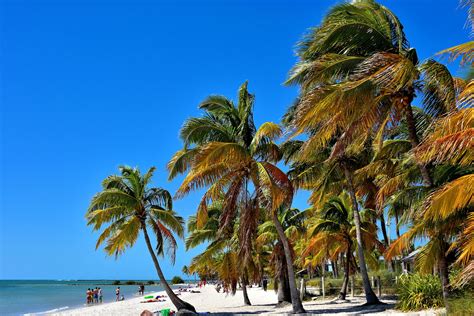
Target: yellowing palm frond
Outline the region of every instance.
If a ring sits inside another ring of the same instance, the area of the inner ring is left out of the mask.
[[[262,141],[264,139],[268,139],[266,140],[272,141],[282,136],[282,132],[281,128],[278,124],[271,122],[265,122],[260,126],[255,134],[251,144],[250,146],[255,150],[259,145]]]
[[[461,57],[461,65],[468,64],[472,63],[472,62],[474,58],[474,41],[470,41],[444,50],[436,54],[439,55],[447,55],[450,61],[453,61],[460,57]]]
[[[467,222],[465,227],[461,235],[457,241],[452,245],[451,249],[459,248],[459,256],[456,262],[466,267],[474,258],[474,214],[472,211],[468,216]]]
[[[420,226],[416,225],[415,226],[411,228],[406,232],[403,234],[388,247],[384,255],[387,260],[391,260],[393,257],[398,256],[402,254],[404,250],[408,250],[411,245],[413,240],[417,235],[419,232],[419,227]]]
[[[424,205],[424,211],[423,218],[430,220],[434,220],[445,219],[457,211],[474,203],[474,174],[469,174],[456,179],[446,184],[431,194],[426,201]]]
[[[469,165],[474,159],[474,108],[465,108],[437,120],[432,131],[419,147],[415,149],[415,155],[418,160],[424,163],[433,162],[438,163],[442,163],[446,161],[450,161],[464,165]]]

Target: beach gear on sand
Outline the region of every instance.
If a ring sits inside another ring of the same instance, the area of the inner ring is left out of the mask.
[[[145,296],[144,299],[152,299],[155,297],[152,295],[147,295],[149,296]]]
[[[170,314],[170,308],[166,308],[168,309],[162,309],[160,312],[160,316],[169,316]]]

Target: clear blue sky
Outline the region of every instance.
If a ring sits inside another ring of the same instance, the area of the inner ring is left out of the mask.
[[[165,166],[172,154],[181,147],[177,132],[185,119],[199,114],[197,105],[206,95],[218,93],[234,98],[239,85],[248,78],[250,91],[256,94],[255,118],[257,122],[278,121],[297,93],[296,89],[282,86],[288,71],[295,61],[294,46],[309,27],[317,25],[328,8],[338,1],[237,1],[163,2],[158,0],[142,1],[13,1],[0,0],[0,104],[1,108],[0,227],[0,278],[87,279],[156,279],[156,274],[142,240],[117,261],[94,249],[97,236],[86,224],[84,215],[91,197],[99,190],[102,179],[117,171],[117,165],[126,164],[145,169],[153,165],[158,167],[154,184],[175,191],[181,179],[168,183]],[[460,9],[457,0],[383,0],[401,19],[412,46],[417,48],[420,58],[427,58],[442,49],[466,41],[469,33],[465,28],[466,12]],[[181,274],[181,269],[197,251],[186,253],[181,243],[175,267],[166,260],[161,260],[167,276]],[[175,209],[186,218],[196,210],[199,193],[175,202]],[[305,208],[305,197],[302,193],[295,201],[296,206]]]

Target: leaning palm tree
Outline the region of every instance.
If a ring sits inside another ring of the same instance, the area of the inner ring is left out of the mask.
[[[387,127],[398,124],[402,120],[406,124],[411,147],[415,149],[420,143],[420,134],[416,127],[417,123],[411,103],[420,87],[420,79],[424,83],[422,92],[424,108],[433,116],[440,116],[455,108],[456,81],[444,66],[433,60],[420,64],[415,49],[410,48],[401,23],[391,11],[372,0],[359,0],[335,6],[326,16],[320,26],[315,28],[300,44],[299,56],[300,60],[294,68],[287,83],[301,85],[301,95],[292,115],[292,125],[295,135],[306,132],[310,136],[303,147],[302,156],[309,157],[321,147],[325,146],[336,138],[336,142],[332,149],[330,158],[339,162],[347,181],[347,190],[351,194],[356,226],[359,227],[358,207],[354,192],[358,189],[355,186],[353,172],[346,153],[348,146],[353,143],[362,144],[376,135],[375,142],[385,137]],[[362,252],[360,250],[359,259],[368,303],[377,303],[378,301],[370,286]],[[425,185],[430,188],[433,184],[431,172],[424,163],[414,160]]]
[[[439,116],[453,109],[455,105],[455,92],[458,84],[445,66],[433,60],[421,64],[418,59],[416,50],[409,47],[401,22],[390,10],[372,0],[360,0],[335,6],[324,19],[321,25],[313,30],[300,44],[299,56],[300,60],[293,69],[287,83],[300,85],[301,91],[300,101],[295,115],[294,126],[297,134],[314,127],[319,126],[319,132],[312,136],[307,143],[306,147],[308,151],[325,144],[335,136],[341,136],[333,148],[332,157],[340,154],[348,143],[368,136],[375,130],[380,139],[384,138],[386,126],[397,124],[402,119],[406,124],[412,149],[420,143],[420,137],[413,108],[411,104],[418,90],[423,96],[423,106],[430,115]],[[426,166],[417,162],[426,187],[432,185],[432,176]]]
[[[168,284],[159,264],[157,255],[163,255],[166,249],[172,261],[174,262],[177,243],[173,233],[183,238],[183,219],[172,210],[172,199],[170,194],[166,189],[149,187],[155,168],[150,168],[143,176],[139,169],[126,166],[120,166],[120,175],[113,175],[106,178],[102,183],[103,190],[98,193],[93,197],[86,215],[89,225],[93,226],[93,230],[100,230],[104,225],[108,225],[102,232],[97,241],[96,249],[106,242],[105,250],[108,255],[113,255],[117,257],[135,244],[141,231],[145,239],[147,247],[163,287],[172,302],[178,310],[185,310],[196,313],[195,308],[190,304],[182,300],[176,295]],[[156,247],[153,246],[148,232],[148,228],[152,229],[156,237]]]
[[[196,189],[207,188],[198,209],[197,216],[198,226],[207,218],[207,204],[224,196],[223,212],[220,222],[221,231],[231,226],[239,214],[239,233],[241,246],[240,253],[243,262],[250,260],[258,222],[258,213],[262,208],[269,211],[284,247],[290,283],[293,311],[296,313],[305,312],[300,298],[297,292],[290,247],[281,224],[278,220],[277,211],[281,206],[290,207],[293,196],[293,188],[287,176],[276,165],[280,157],[280,151],[274,140],[281,136],[282,132],[277,124],[269,122],[265,123],[257,130],[253,121],[253,110],[254,96],[248,92],[246,82],[239,88],[239,99],[237,107],[231,101],[224,97],[211,96],[199,106],[206,111],[204,117],[191,119],[185,122],[181,132],[185,145],[184,149],[175,154],[168,166],[171,178],[180,173],[188,172],[177,193],[177,197],[182,197]]]

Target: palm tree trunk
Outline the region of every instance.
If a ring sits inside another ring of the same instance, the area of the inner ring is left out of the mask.
[[[396,232],[397,238],[400,238],[399,221],[399,216],[398,211],[395,207],[394,214],[395,222]]]
[[[447,309],[447,300],[449,296],[449,279],[448,266],[446,258],[445,252],[443,251],[440,256],[439,261],[439,271],[442,287],[442,291],[444,302]]]
[[[173,291],[166,281],[165,277],[162,271],[157,258],[155,254],[149,237],[147,232],[146,225],[142,224],[142,229],[148,249],[153,261],[158,275],[161,283],[163,287],[171,301],[178,310],[187,310],[191,312],[196,313],[194,306],[180,299]]]
[[[344,263],[344,277],[342,286],[339,295],[338,299],[342,300],[346,300],[347,289],[349,281],[350,273],[350,266],[351,248],[352,242],[349,242],[349,244],[348,248],[346,252],[346,259]]]
[[[417,147],[420,143],[416,132],[416,126],[411,105],[412,104],[408,104],[405,108],[405,116],[407,124],[409,135],[410,142],[412,147],[413,148]],[[417,162],[418,167],[422,176],[424,182],[426,186],[431,187],[433,184],[431,177],[426,166]]]
[[[384,241],[384,245],[386,248],[390,245],[390,241],[388,237],[386,226],[385,218],[384,217],[384,213],[382,209],[379,219],[380,217],[380,225]],[[392,260],[388,260],[388,263],[387,261],[389,271],[395,271],[395,267],[393,262]]]
[[[302,304],[296,285],[295,275],[293,267],[293,262],[290,247],[282,226],[275,212],[272,213],[273,221],[277,231],[279,238],[283,245],[287,266],[288,274],[288,278],[290,290],[291,298],[293,309],[293,313],[304,313],[306,312]]]
[[[358,255],[359,261],[360,270],[363,282],[364,290],[366,298],[366,304],[376,304],[380,303],[377,297],[373,291],[371,287],[364,255],[364,250],[362,238],[361,228],[360,213],[359,215],[358,205],[353,185],[353,181],[352,174],[347,165],[344,162],[342,165],[348,185],[348,189],[351,199],[353,209],[354,225],[355,223]]]
[[[246,270],[245,268],[244,276],[242,278],[242,287],[244,300],[244,304],[247,305],[251,305],[251,303],[248,296],[247,289],[247,275]]]
[[[289,286],[289,282],[286,274],[281,274],[279,277],[277,295],[278,301],[278,305],[284,302],[291,303],[291,295]],[[286,270],[286,265],[285,268]]]
[[[337,265],[337,261],[333,260],[331,260],[331,265],[333,272],[333,274],[334,278],[338,278],[339,277],[338,272]]]

